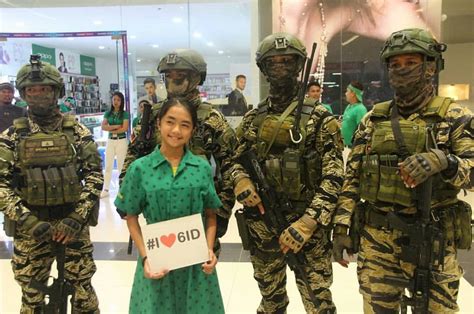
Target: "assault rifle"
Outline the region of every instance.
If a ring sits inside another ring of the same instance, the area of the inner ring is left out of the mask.
[[[411,298],[403,294],[401,305],[401,314],[407,313],[407,306],[411,307],[413,313],[428,314],[429,292],[431,284],[431,276],[433,265],[443,265],[445,252],[444,247],[444,236],[442,231],[438,226],[436,222],[433,222],[431,216],[435,217],[432,213],[431,209],[432,187],[432,176],[416,188],[417,200],[417,212],[418,218],[416,222],[411,224],[404,221],[391,211],[388,215],[389,224],[394,228],[401,231],[408,236],[409,242],[407,245],[402,245],[401,256],[402,261],[410,262],[416,265],[414,272],[414,276],[410,279],[404,279],[391,276],[387,276],[383,279],[386,283],[401,287],[408,288],[412,295]]]
[[[250,150],[241,155],[237,160],[245,169],[256,186],[257,192],[261,199],[266,212],[262,216],[264,222],[267,227],[275,236],[279,237],[284,230],[290,225],[286,218],[284,213],[290,213],[294,211],[290,202],[285,196],[276,192],[268,183],[262,171],[254,151]],[[306,262],[305,258],[301,251],[297,253],[288,251],[285,256],[286,261],[291,270],[295,272],[302,280],[314,305],[317,307],[320,305],[313,292],[310,286],[307,275],[304,269]]]
[[[155,127],[154,123],[157,121],[152,121],[150,120],[152,108],[152,105],[147,98],[143,98],[139,101],[139,105],[142,104],[144,106],[142,115],[140,136],[136,140],[133,146],[135,153],[139,158],[148,154],[152,151],[154,147],[153,147],[151,138],[154,133],[153,127]]]
[[[48,285],[35,279],[30,282],[30,287],[40,291],[48,297],[49,301],[48,303],[43,305],[42,313],[49,314],[66,314],[67,312],[68,297],[71,296],[71,308],[74,301],[75,288],[64,278],[65,268],[65,255],[66,245],[55,242],[52,242],[53,249],[56,253],[56,259],[58,275],[56,279],[54,279],[52,284],[48,286]]]

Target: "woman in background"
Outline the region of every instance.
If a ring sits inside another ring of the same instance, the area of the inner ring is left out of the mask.
[[[103,190],[101,194],[101,198],[108,197],[114,161],[115,157],[117,160],[117,167],[118,173],[120,173],[125,159],[128,145],[127,134],[126,135],[129,125],[129,113],[124,110],[124,102],[125,104],[124,95],[120,92],[117,91],[113,93],[111,109],[104,114],[104,118],[102,122],[102,130],[109,131],[105,154],[105,169]]]

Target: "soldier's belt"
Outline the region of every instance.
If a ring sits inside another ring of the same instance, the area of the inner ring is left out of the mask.
[[[381,229],[391,229],[389,230],[395,229],[391,226],[387,217],[387,213],[379,211],[376,209],[369,206],[365,212],[365,223],[370,226],[374,228]],[[408,224],[412,224],[416,222],[416,217],[413,215],[409,215],[397,214],[398,217]]]
[[[39,218],[37,219],[49,221],[50,220],[56,220],[65,218],[71,213],[74,211],[74,206],[75,205],[71,204],[68,206],[63,205],[59,206],[53,206],[38,208],[40,207],[34,208],[29,207],[29,208],[33,215],[34,215]]]

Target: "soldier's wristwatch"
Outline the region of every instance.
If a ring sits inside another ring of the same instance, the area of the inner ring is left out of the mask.
[[[449,153],[446,157],[448,164],[447,168],[443,171],[442,172],[443,176],[447,178],[451,178],[456,175],[456,174],[458,170],[458,160],[454,155],[450,154]]]

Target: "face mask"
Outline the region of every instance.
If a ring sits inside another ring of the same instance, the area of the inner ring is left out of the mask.
[[[41,117],[46,117],[52,115],[57,107],[57,99],[55,96],[55,92],[51,91],[42,95],[36,95],[32,96],[26,95],[24,100],[28,103],[29,109],[33,115]]]
[[[182,78],[176,79],[171,78],[165,76],[165,83],[167,92],[169,96],[174,97],[181,96],[185,96],[189,93],[196,89],[200,82],[200,75],[195,72],[187,71],[188,74]]]

